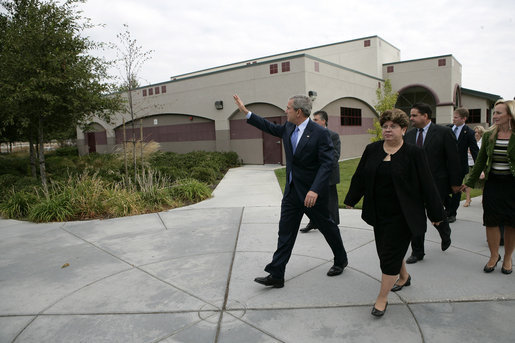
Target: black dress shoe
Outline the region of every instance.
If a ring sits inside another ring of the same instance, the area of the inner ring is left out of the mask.
[[[449,238],[450,239],[442,240],[441,245],[441,250],[444,251],[445,251],[450,247],[451,243],[451,239]]]
[[[397,285],[399,284],[395,283],[391,290],[392,292],[396,292],[402,290],[403,287],[407,287],[411,285],[411,277],[409,274],[407,281],[402,285]]]
[[[280,288],[284,287],[284,279],[274,278],[270,275],[269,275],[265,277],[255,277],[254,281],[260,284],[267,286],[271,286],[274,288]]]
[[[454,216],[449,216],[448,218],[448,222],[451,223],[457,222],[456,221],[456,217]]]
[[[300,228],[300,232],[305,233],[309,232],[311,230],[315,230],[317,229],[312,222],[309,222],[306,227],[305,227],[301,229]]]
[[[504,274],[508,275],[512,273],[512,269],[514,268],[509,269],[505,269],[503,265],[500,271]]]
[[[371,312],[372,315],[378,317],[380,317],[384,315],[386,311],[388,305],[388,301],[385,306],[384,310],[380,310],[376,309],[375,304]]]
[[[347,261],[342,265],[340,266],[335,264],[335,265],[332,266],[327,273],[328,276],[334,276],[342,274],[342,273],[344,269],[348,264],[348,261]]]
[[[484,272],[486,273],[490,273],[494,271],[496,266],[501,259],[500,255],[499,254],[497,262],[493,265],[495,266],[489,267],[487,263],[484,267]]]
[[[423,260],[423,256],[421,257],[420,258],[414,255],[411,255],[406,261],[407,264],[412,264],[416,263],[420,260]]]

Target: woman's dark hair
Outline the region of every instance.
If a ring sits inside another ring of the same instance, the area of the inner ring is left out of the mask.
[[[409,119],[406,113],[399,109],[395,108],[393,109],[384,111],[380,116],[379,121],[381,126],[388,121],[392,121],[392,122],[397,124],[402,128],[407,128],[409,124]]]

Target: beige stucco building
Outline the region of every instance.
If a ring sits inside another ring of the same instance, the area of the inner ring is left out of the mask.
[[[169,81],[142,87],[134,91],[136,137],[140,137],[142,132],[144,141],[152,140],[160,143],[162,150],[182,153],[197,150],[237,152],[246,164],[285,163],[281,141],[248,125],[234,103],[232,95],[237,92],[250,110],[278,123],[285,122],[284,108],[290,95],[308,94],[314,99],[312,111],[324,109],[329,115],[329,128],[340,134],[342,143],[341,158],[360,156],[371,136],[367,131],[372,125],[375,117],[376,89],[384,86],[384,79],[390,79],[393,89],[399,92],[399,98],[396,106],[409,112],[410,106],[420,101],[430,104],[434,110],[435,122],[442,124],[451,122],[453,109],[458,106],[468,107],[474,114],[472,122],[486,124],[489,120],[489,112],[498,96],[461,88],[461,64],[451,55],[433,57],[401,62],[399,49],[377,36],[363,38],[255,59],[172,77]],[[79,152],[83,154],[90,152],[106,153],[120,147],[124,139],[123,120],[126,124],[125,140],[132,137],[129,114],[120,113],[113,117],[111,123],[95,120],[89,133],[77,130]]]

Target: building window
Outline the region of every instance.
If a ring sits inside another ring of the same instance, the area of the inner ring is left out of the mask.
[[[489,109],[487,109],[486,118],[486,123],[491,124],[491,110]]]
[[[393,73],[394,71],[394,66],[387,66],[387,73]]]
[[[438,66],[446,66],[446,59],[439,59],[438,62]]]
[[[320,71],[319,68],[319,62],[314,62],[314,68],[315,72],[319,72]]]
[[[161,93],[166,93],[166,85],[162,85],[164,86],[161,86]]]
[[[153,95],[153,88],[149,88],[148,90],[148,94],[151,95]]]
[[[341,107],[341,125],[344,126],[361,126],[362,122],[361,117],[361,109],[357,108],[353,108]]]
[[[274,74],[278,73],[278,64],[270,64],[270,74]]]
[[[159,87],[155,87],[155,92],[156,96],[158,94],[160,94],[160,88]]]
[[[147,96],[147,90],[145,89],[142,90],[142,95],[145,96]]]
[[[287,62],[282,62],[281,64],[281,68],[282,72],[289,72],[290,70],[290,63],[289,61]]]
[[[470,123],[481,123],[481,109],[469,109],[469,116],[467,122]]]
[[[369,47],[371,45],[371,41],[369,40],[365,40],[364,43],[364,47]]]

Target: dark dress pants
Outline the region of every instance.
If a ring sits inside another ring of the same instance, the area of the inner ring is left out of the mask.
[[[329,186],[328,197],[328,206],[331,219],[333,219],[336,225],[340,225],[339,209],[338,198],[337,185],[331,185]],[[310,220],[310,225],[316,227],[314,228],[319,228],[312,222],[314,221]]]
[[[446,211],[449,217],[452,216],[456,217],[457,213],[457,210],[459,207],[461,199],[461,192],[457,192],[459,193],[453,193],[449,199],[448,197],[448,204],[446,204]],[[460,178],[460,184],[462,183],[465,176],[466,175],[461,175]]]
[[[411,243],[412,249],[412,255],[413,255],[420,259],[425,255],[424,245],[425,237],[425,233],[418,235],[413,235]],[[451,231],[448,220],[447,215],[442,222],[436,228],[442,240],[450,239]],[[442,204],[450,203],[450,198],[446,184],[447,183],[439,183],[435,182],[441,199]]]
[[[342,266],[347,262],[347,256],[340,233],[339,229],[335,222],[330,218],[327,201],[327,197],[319,197],[314,207],[308,208],[304,206],[304,199],[300,199],[295,190],[293,184],[291,184],[290,191],[283,196],[281,207],[281,216],[279,224],[278,240],[277,249],[273,256],[272,262],[265,267],[265,271],[269,273],[275,278],[284,278],[285,268],[291,256],[297,235],[299,226],[304,213],[312,220],[324,237],[332,250],[334,257],[334,264]]]

